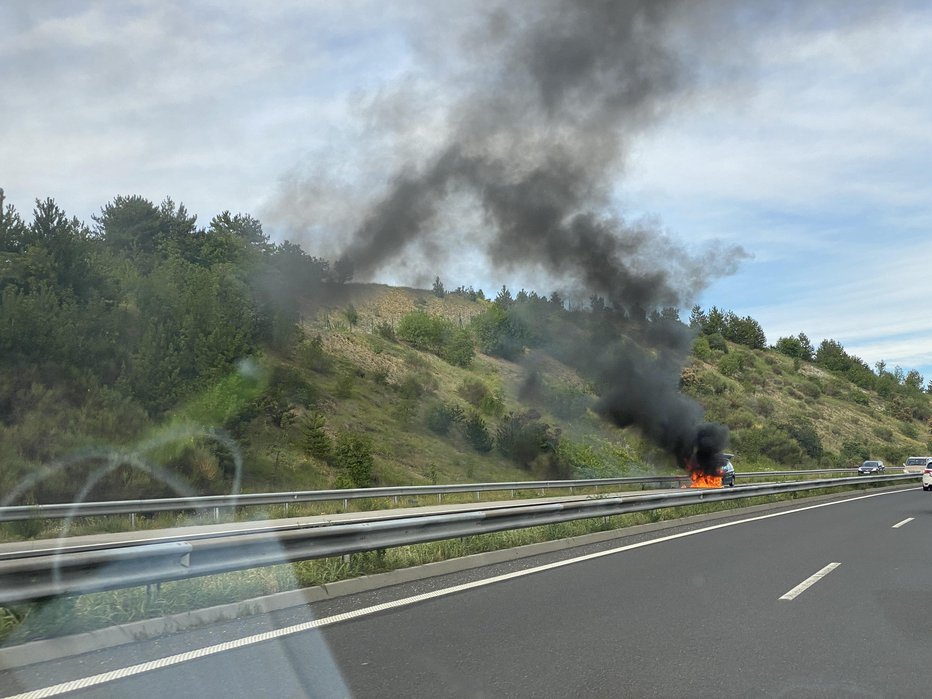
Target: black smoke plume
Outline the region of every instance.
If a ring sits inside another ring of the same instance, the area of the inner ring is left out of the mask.
[[[474,233],[475,245],[498,270],[533,269],[557,281],[565,293],[599,297],[630,321],[623,332],[598,350],[590,366],[599,376],[598,412],[621,427],[635,425],[683,466],[688,457],[727,444],[727,429],[701,430],[702,408],[679,391],[679,377],[691,344],[690,332],[682,325],[647,322],[649,311],[665,307],[686,307],[711,279],[732,272],[744,253],[738,248],[713,247],[696,256],[651,226],[630,224],[612,210],[613,189],[623,170],[632,140],[688,97],[698,77],[697,65],[677,48],[702,45],[702,39],[689,36],[691,28],[713,24],[707,15],[721,4],[663,0],[555,0],[505,5],[487,14],[481,27],[469,33],[469,45],[480,66],[447,113],[447,137],[422,160],[406,164],[392,179],[386,195],[369,210],[342,253],[354,263],[357,277],[366,278],[403,259],[412,246],[440,256],[445,244],[435,236],[453,200],[469,199],[482,211],[483,227]]]

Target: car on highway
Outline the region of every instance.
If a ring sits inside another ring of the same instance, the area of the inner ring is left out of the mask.
[[[909,456],[903,465],[904,473],[924,473],[932,463],[932,457],[924,456]]]
[[[932,491],[932,464],[928,464],[923,471],[922,476],[922,484],[923,490],[928,491]]]
[[[867,475],[883,473],[885,471],[885,467],[882,461],[876,460],[865,460],[858,468],[858,475]]]
[[[720,474],[722,478],[722,487],[733,487],[735,484],[735,470],[731,460],[734,455],[732,454],[723,453],[721,456],[724,462],[720,468]]]

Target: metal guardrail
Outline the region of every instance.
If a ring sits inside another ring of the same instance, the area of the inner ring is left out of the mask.
[[[442,499],[443,494],[474,493],[502,491],[564,489],[653,484],[677,484],[687,482],[690,476],[684,475],[660,475],[596,479],[531,481],[413,486],[404,486],[269,493],[249,493],[225,495],[71,503],[58,503],[8,506],[0,507],[0,522],[36,519],[67,519],[79,517],[130,514],[146,514],[169,511],[224,509],[249,506],[284,505],[300,503],[363,499],[411,497],[435,495]],[[773,471],[736,473],[736,478],[744,479],[838,473],[850,473],[852,469],[817,469],[804,471]]]
[[[688,489],[675,492],[603,497],[594,496],[590,499],[474,510],[461,512],[292,529],[207,538],[188,541],[127,546],[101,545],[99,551],[53,552],[0,561],[0,604],[12,604],[60,594],[75,594],[142,585],[324,557],[596,517],[605,517],[633,512],[857,484],[916,480],[914,473],[867,477],[837,478],[743,486],[730,489]]]

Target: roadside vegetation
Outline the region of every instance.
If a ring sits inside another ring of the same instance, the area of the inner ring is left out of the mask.
[[[292,242],[272,243],[253,216],[221,212],[204,227],[170,198],[157,205],[139,196],[120,196],[105,204],[89,225],[70,217],[52,199],[38,200],[30,220],[0,201],[0,486],[6,504],[298,489],[670,473],[678,467],[633,428],[618,429],[593,412],[606,387],[581,347],[601,347],[626,336],[626,329],[680,324],[676,309],[657,309],[637,318],[608,307],[601,297],[570,303],[559,294],[500,288],[493,296],[466,286],[448,291],[439,277],[425,290],[354,283],[351,261],[319,259]],[[738,470],[853,466],[869,456],[898,466],[907,455],[930,453],[930,390],[916,370],[867,364],[830,339],[814,347],[804,332],[769,343],[756,320],[721,309],[696,307],[683,323],[692,326],[696,337],[680,378],[680,388],[705,407],[706,418],[729,425]]]

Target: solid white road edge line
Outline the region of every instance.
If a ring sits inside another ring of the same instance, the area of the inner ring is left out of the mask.
[[[892,526],[892,528],[899,528],[910,522],[914,520],[913,516],[908,518]]]
[[[216,654],[355,619],[488,585],[652,545],[738,525],[840,504],[881,496],[911,491],[899,490],[870,494],[732,521],[614,548],[468,583],[453,586],[282,628],[229,641],[78,679],[10,696],[6,699],[43,699],[125,678]]]
[[[792,600],[841,565],[841,562],[832,562],[790,590],[779,598],[781,600]]]

